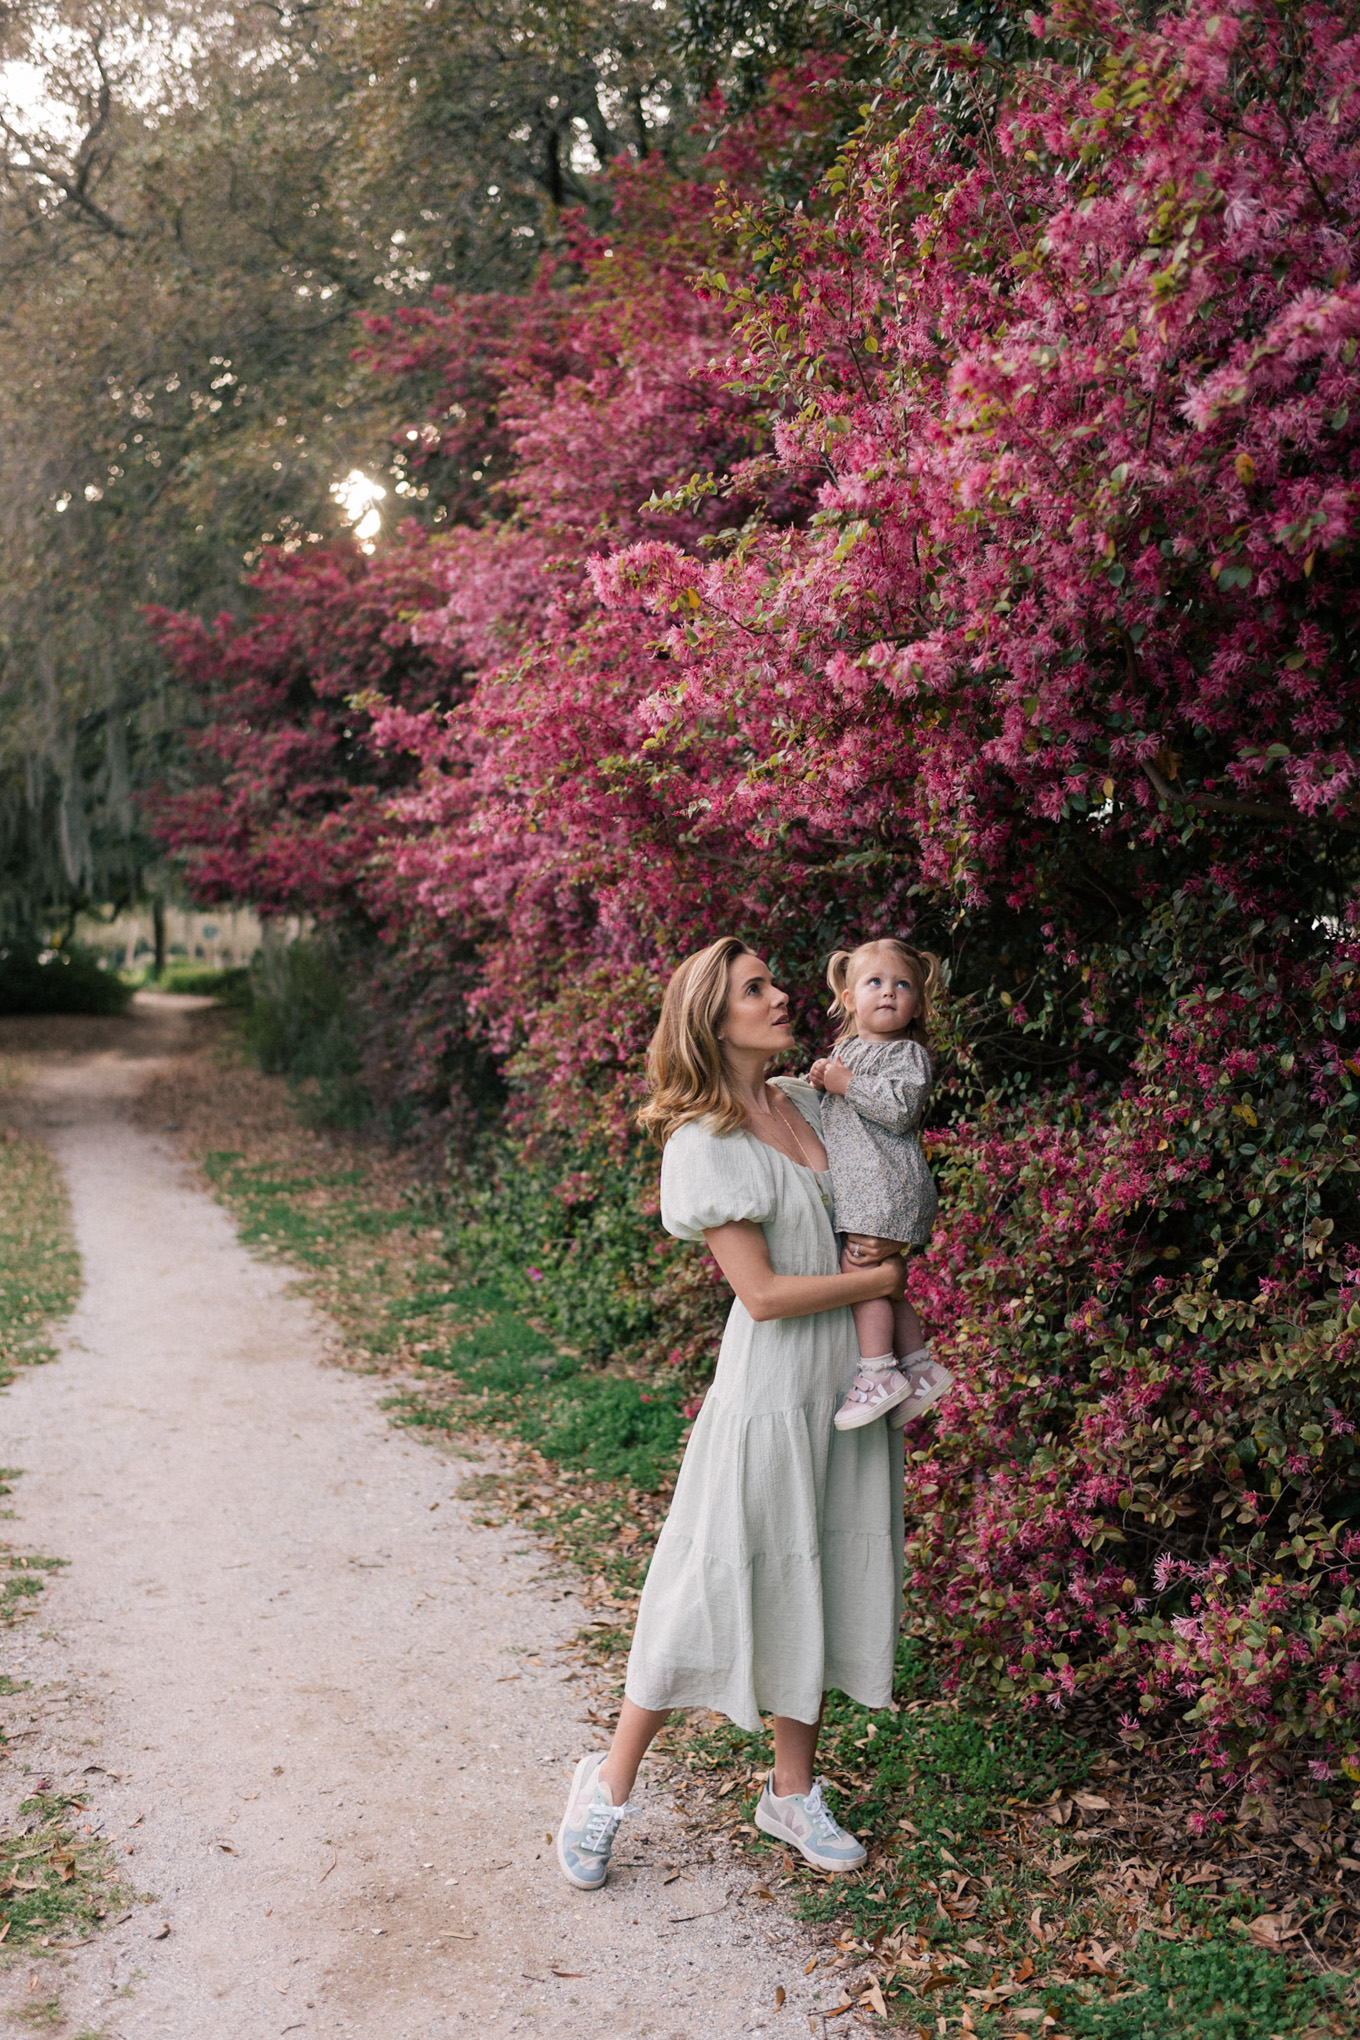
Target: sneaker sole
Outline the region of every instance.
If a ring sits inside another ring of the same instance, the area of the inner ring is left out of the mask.
[[[586,1891],[596,1891],[602,1889],[607,1880],[607,1873],[597,1881],[590,1881],[582,1878],[570,1868],[565,1858],[563,1842],[566,1820],[565,1811],[555,1837],[554,1847],[561,1872],[566,1880],[576,1889]],[[589,1755],[579,1760],[575,1770],[568,1800],[568,1808],[576,1797],[585,1768],[592,1763],[593,1757]]]
[[[807,1848],[802,1841],[788,1833],[780,1824],[762,1816],[762,1810],[758,1804],[754,1817],[755,1825],[763,1832],[799,1852],[805,1860],[818,1869],[835,1874],[843,1874],[859,1869],[867,1858],[867,1851],[862,1850],[860,1856],[853,1862],[829,1861],[820,1857]]]
[[[833,1421],[836,1430],[845,1431],[861,1428],[880,1419],[899,1407],[909,1394],[908,1388],[894,1394],[890,1393],[872,1405],[855,1405],[849,1411],[842,1409],[835,1414]]]

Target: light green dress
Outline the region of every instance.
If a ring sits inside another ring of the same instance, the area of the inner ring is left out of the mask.
[[[645,1709],[707,1707],[754,1731],[765,1711],[812,1723],[830,1686],[873,1708],[890,1701],[903,1586],[902,1435],[882,1422],[838,1433],[832,1419],[858,1367],[858,1351],[850,1309],[759,1324],[734,1300],[713,1381],[685,1453],[673,1500],[645,1581],[628,1665],[626,1695]],[[663,1151],[660,1212],[668,1232],[697,1242],[706,1230],[737,1219],[761,1224],[776,1273],[824,1277],[840,1270],[828,1175],[803,1167],[743,1131],[720,1137],[695,1121],[676,1130]],[[790,1100],[820,1132],[819,1094],[798,1079],[778,1079]]]

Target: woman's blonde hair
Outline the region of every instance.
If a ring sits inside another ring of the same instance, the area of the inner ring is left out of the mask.
[[[833,994],[830,1012],[833,1018],[839,1016],[840,1024],[836,1039],[838,1043],[858,1036],[857,1024],[848,996],[867,958],[881,950],[893,951],[913,977],[917,991],[917,1010],[905,1031],[905,1037],[928,1047],[930,1022],[942,990],[943,978],[939,959],[934,953],[914,948],[896,938],[877,938],[858,945],[853,951],[836,951],[828,962],[827,983]]]
[[[748,944],[735,937],[724,937],[684,960],[672,975],[665,990],[660,1019],[648,1050],[646,1070],[650,1096],[637,1115],[637,1123],[660,1147],[680,1125],[701,1117],[708,1119],[714,1132],[726,1134],[745,1125],[745,1113],[733,1091],[723,1061],[718,1031],[727,1011],[729,966],[738,958],[752,953]]]

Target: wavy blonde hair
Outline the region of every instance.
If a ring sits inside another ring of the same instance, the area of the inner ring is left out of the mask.
[[[836,1044],[858,1036],[857,1024],[848,997],[867,959],[877,951],[889,950],[899,957],[917,985],[917,1010],[904,1035],[928,1048],[930,1022],[944,986],[939,958],[931,951],[919,950],[896,938],[884,937],[864,942],[851,951],[837,951],[829,958],[826,981],[834,996],[829,1013],[840,1021]]]
[[[665,991],[660,1019],[648,1050],[646,1070],[650,1096],[637,1115],[637,1124],[660,1147],[679,1126],[698,1118],[708,1118],[714,1132],[726,1134],[745,1126],[745,1114],[733,1091],[723,1061],[718,1031],[727,1011],[729,966],[739,957],[753,953],[746,942],[729,935],[685,959],[672,974]]]

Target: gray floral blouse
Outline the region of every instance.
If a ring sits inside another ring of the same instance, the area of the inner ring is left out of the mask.
[[[834,1197],[834,1222],[839,1231],[869,1234],[907,1244],[922,1245],[929,1239],[938,1207],[937,1192],[918,1137],[933,1086],[933,1070],[927,1049],[909,1039],[885,1042],[852,1038],[840,1044],[835,1057],[853,1073],[845,1097],[823,1094],[821,1117]]]

